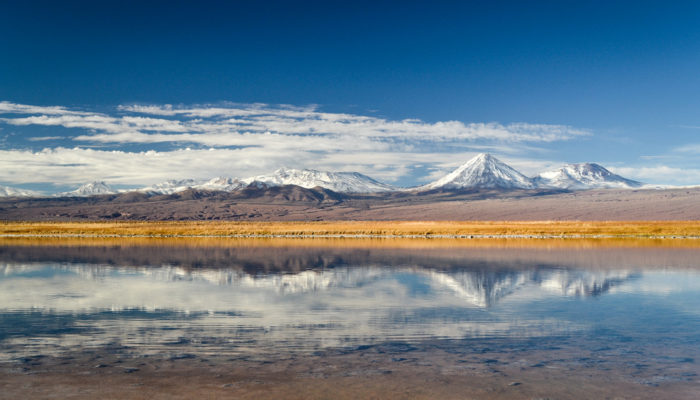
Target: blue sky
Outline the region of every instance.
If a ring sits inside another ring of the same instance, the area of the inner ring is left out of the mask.
[[[700,183],[700,2],[543,1],[539,2],[278,2],[23,2],[4,4],[0,26],[0,184],[51,191],[98,179],[119,185],[141,185],[173,178],[256,175],[284,166],[336,170],[356,170],[389,182],[408,186],[428,181],[459,165],[478,152],[488,151],[529,175],[570,162],[597,162],[628,177],[651,183],[685,185]]]

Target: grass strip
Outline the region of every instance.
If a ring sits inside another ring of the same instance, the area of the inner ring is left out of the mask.
[[[281,222],[160,221],[136,222],[129,221],[106,222],[14,222],[2,221],[0,225],[0,236],[29,236],[33,235],[62,236],[170,237],[185,236],[290,236],[359,236],[414,237],[418,236],[435,237],[584,237],[633,237],[642,238],[667,237],[700,238],[700,221],[492,221],[488,222],[456,221],[349,221]]]

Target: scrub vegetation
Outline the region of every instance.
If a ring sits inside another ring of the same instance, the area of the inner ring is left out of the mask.
[[[494,221],[490,222],[440,221],[332,221],[306,222],[228,222],[188,221],[184,222],[0,222],[0,236],[24,235],[71,236],[137,236],[160,237],[183,236],[381,236],[471,237],[495,236],[501,237],[700,237],[700,221]]]

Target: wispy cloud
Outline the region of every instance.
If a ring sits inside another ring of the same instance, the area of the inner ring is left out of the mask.
[[[0,101],[0,113],[5,114],[35,114],[58,115],[90,115],[93,113],[77,110],[71,110],[65,107],[57,106],[39,106],[18,104],[5,101]]]
[[[2,119],[6,124],[61,126],[68,128],[82,128],[95,131],[96,135],[80,135],[76,140],[118,143],[150,143],[168,141],[200,143],[209,145],[230,146],[230,141],[225,139],[225,135],[256,134],[265,134],[321,136],[351,136],[356,139],[376,140],[465,141],[486,140],[504,142],[549,142],[569,139],[590,134],[586,130],[560,125],[517,123],[504,125],[499,123],[465,123],[458,121],[442,121],[430,123],[415,119],[393,120],[352,114],[319,112],[315,107],[304,108],[280,107],[258,104],[223,107],[213,106],[189,108],[174,108],[170,106],[120,106],[119,111],[128,115],[112,116],[96,113],[73,112],[60,107],[36,107],[2,103],[10,113],[43,114],[24,117],[11,117]],[[174,117],[181,119],[144,117],[135,114]],[[154,132],[181,133],[187,135],[154,135]],[[49,109],[51,113],[43,113],[43,109]],[[213,141],[209,136],[217,136]]]
[[[700,184],[700,169],[694,168],[682,168],[665,165],[656,165],[654,166],[624,167],[610,167],[609,169],[613,172],[629,178],[645,182],[663,182],[678,185],[696,185]]]
[[[170,151],[144,151],[140,152],[110,151],[85,148],[60,148],[39,151],[17,150],[0,150],[0,181],[15,183],[35,183],[54,182],[73,185],[94,180],[105,180],[112,183],[128,185],[145,185],[170,179],[183,178],[208,178],[220,175],[246,177],[272,171],[281,166],[300,168],[311,167],[323,170],[356,171],[368,174],[380,180],[393,181],[410,172],[411,166],[415,164],[432,164],[445,157],[440,153],[398,153],[375,151],[356,151],[334,157],[326,154],[319,154],[299,149],[291,149],[283,152],[263,147],[251,147],[236,149],[185,149]],[[462,153],[462,159],[469,159],[475,153]],[[434,164],[439,171],[450,167],[440,164]],[[305,161],[314,158],[313,164]]]
[[[495,151],[501,154],[540,152],[539,144],[567,140],[590,135],[589,131],[562,125],[519,123],[465,123],[458,121],[427,122],[415,119],[395,120],[354,114],[321,112],[317,106],[298,107],[286,105],[248,104],[227,104],[194,106],[148,105],[122,105],[109,112],[94,112],[57,106],[37,106],[0,102],[0,123],[20,127],[43,126],[68,128],[65,133],[52,131],[52,136],[28,136],[30,142],[62,140],[62,146],[38,151],[19,149],[2,151],[0,155],[0,181],[16,183],[56,182],[70,185],[100,178],[122,184],[147,184],[170,178],[215,176],[219,175],[246,176],[264,173],[281,166],[362,172],[387,181],[395,181],[413,173],[416,163],[423,166],[424,175],[414,177],[417,183],[456,166],[480,151]],[[155,145],[169,144],[168,151],[154,151]],[[94,148],[107,145],[109,150]]]
[[[680,153],[685,153],[700,154],[700,143],[695,143],[691,144],[688,144],[675,148],[674,151]]]
[[[248,104],[227,104],[192,106],[151,105],[125,105],[103,112],[57,106],[38,106],[0,102],[0,124],[28,129],[33,126],[54,127],[47,136],[13,134],[14,148],[0,150],[0,182],[15,184],[45,184],[74,185],[93,180],[104,180],[121,185],[145,185],[176,178],[207,178],[221,175],[243,177],[269,172],[281,166],[341,171],[358,171],[388,182],[418,184],[438,178],[481,151],[494,152],[514,167],[531,176],[564,163],[542,160],[548,153],[547,143],[579,139],[591,135],[588,130],[562,125],[519,123],[466,123],[458,121],[427,122],[415,119],[396,120],[355,114],[321,112],[317,106],[298,107],[286,105]],[[641,181],[689,185],[700,183],[700,169],[671,165],[664,161],[677,163],[700,154],[700,144],[692,143],[672,149],[653,166],[619,166],[610,170]],[[57,141],[60,147],[30,150],[41,141]],[[15,138],[24,138],[24,145]]]
[[[66,137],[64,136],[44,136],[40,137],[32,137],[28,138],[29,141],[33,141],[37,142],[38,141],[42,141],[59,140],[66,139]]]

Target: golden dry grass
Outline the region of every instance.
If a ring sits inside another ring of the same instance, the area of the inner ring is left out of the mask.
[[[140,236],[157,237],[180,236],[243,236],[248,235],[271,236],[332,236],[336,235],[359,236],[476,236],[599,237],[700,237],[700,221],[501,221],[485,222],[439,221],[331,221],[309,222],[212,222],[188,221],[184,222],[0,222],[0,235],[105,236]]]

